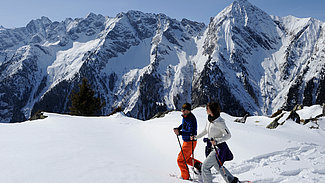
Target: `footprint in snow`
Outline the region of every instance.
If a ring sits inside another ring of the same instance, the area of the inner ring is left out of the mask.
[[[252,177],[251,179],[254,183],[259,182],[280,182],[293,181],[308,178],[308,177],[314,180],[320,180],[324,178],[325,172],[324,166],[325,162],[325,153],[324,155],[325,148],[321,146],[314,144],[306,143],[302,143],[300,146],[288,148],[282,151],[278,151],[254,157],[240,163],[234,163],[230,164],[229,169],[233,174],[237,176]],[[262,175],[263,179],[260,179]]]
[[[280,175],[285,176],[295,176],[301,173],[303,169],[295,169],[297,170],[293,170],[285,171],[281,172]]]

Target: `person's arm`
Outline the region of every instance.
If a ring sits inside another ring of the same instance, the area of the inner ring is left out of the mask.
[[[222,123],[218,123],[218,128],[220,129],[221,135],[217,137],[214,137],[214,141],[215,140],[217,144],[224,142],[231,138],[231,134],[229,130],[225,124],[224,122]]]
[[[194,115],[193,116],[192,126],[191,130],[192,132],[190,136],[190,140],[196,140],[197,130],[197,121]]]
[[[193,118],[191,118],[191,125],[190,129],[191,133],[190,135],[194,137],[195,136],[197,135],[197,121],[194,115],[193,114]]]

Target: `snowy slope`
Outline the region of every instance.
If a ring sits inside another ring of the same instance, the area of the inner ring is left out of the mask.
[[[85,183],[92,182],[101,183],[114,182],[164,183],[187,182],[169,176],[169,174],[180,174],[177,166],[176,159],[179,149],[177,139],[171,128],[179,125],[181,121],[181,112],[172,112],[161,118],[145,121],[141,121],[118,114],[108,117],[82,117],[45,113],[47,119],[11,124],[0,124],[0,144],[1,162],[0,181],[8,183],[38,183],[42,182],[55,183],[68,183],[72,182]],[[309,129],[309,124],[303,126],[288,120],[284,125],[272,130],[265,128],[273,119],[261,116],[248,117],[246,124],[232,122],[235,118],[225,113],[221,113],[232,134],[232,138],[227,142],[235,156],[234,161],[224,163],[230,171],[241,179],[247,179],[256,182],[322,182],[325,178],[325,145],[324,141],[325,133],[325,117],[318,121],[321,129]],[[299,111],[300,116],[309,118],[311,116],[318,115],[322,110],[320,106],[311,106]],[[198,108],[193,111],[197,118],[199,131],[204,128],[206,121],[206,113],[204,108]],[[194,155],[200,160],[204,160],[204,144],[200,139]],[[216,182],[223,182],[220,175],[214,175]]]

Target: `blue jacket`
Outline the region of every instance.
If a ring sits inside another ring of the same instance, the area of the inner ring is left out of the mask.
[[[190,113],[186,116],[187,117],[183,116],[182,124],[177,128],[180,130],[180,135],[182,135],[182,137],[183,141],[187,142],[188,141],[192,141],[190,140],[190,136],[198,135],[197,134],[197,121],[195,117],[192,113]]]

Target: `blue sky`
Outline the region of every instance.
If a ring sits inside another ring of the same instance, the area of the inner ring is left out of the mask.
[[[7,28],[22,27],[26,25],[30,20],[39,18],[44,15],[54,21],[62,21],[66,18],[80,18],[84,17],[90,12],[97,14],[101,14],[105,16],[115,17],[116,13],[125,12],[129,10],[139,10],[148,13],[163,13],[172,18],[180,20],[184,18],[191,20],[208,23],[210,18],[216,16],[220,11],[233,2],[233,0],[53,0],[49,1],[45,0],[2,0],[0,4],[0,25],[1,25]],[[249,0],[249,2],[255,5],[271,15],[282,16],[292,15],[298,17],[313,17],[321,20],[325,22],[325,0]]]

